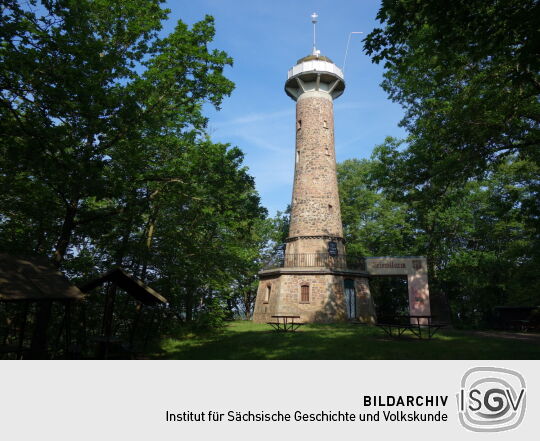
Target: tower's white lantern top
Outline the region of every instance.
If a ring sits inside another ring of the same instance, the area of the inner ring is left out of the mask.
[[[297,61],[297,64],[288,70],[287,80],[285,86],[285,92],[295,101],[304,93],[308,91],[315,91],[326,92],[334,99],[338,98],[344,92],[345,86],[343,71],[328,58],[322,55],[309,55]]]
[[[311,54],[297,61],[296,65],[289,69],[287,79],[285,86],[285,92],[295,101],[305,92],[313,91],[325,93],[333,99],[338,98],[343,92],[345,88],[344,74],[341,69],[328,58],[320,54],[320,51],[316,49],[316,34],[315,32],[318,15],[314,12],[311,16],[313,27],[313,50]]]

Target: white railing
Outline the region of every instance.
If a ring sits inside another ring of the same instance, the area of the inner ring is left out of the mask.
[[[312,60],[306,61],[296,65],[292,68],[288,70],[288,79],[299,74],[309,72],[313,72],[330,73],[335,75],[343,79],[344,75],[341,69],[334,64],[326,61],[318,60]]]

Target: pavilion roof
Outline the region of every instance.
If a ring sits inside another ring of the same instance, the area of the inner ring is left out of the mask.
[[[125,291],[133,297],[146,305],[164,304],[169,303],[167,299],[137,278],[129,274],[120,268],[115,268],[81,286],[81,290],[86,293],[107,282],[111,282],[115,284],[120,288]]]
[[[72,300],[84,298],[84,294],[63,275],[47,258],[38,256],[27,258],[18,257],[3,253],[0,253],[0,301],[13,301],[28,300],[32,301],[47,300]]]

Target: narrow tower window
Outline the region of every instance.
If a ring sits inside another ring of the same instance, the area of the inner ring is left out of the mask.
[[[326,120],[324,120],[323,123],[323,128],[328,129],[328,124]]]
[[[299,120],[297,120],[297,130],[300,130],[301,128],[302,122],[299,118]]]
[[[264,303],[268,303],[269,301],[270,296],[271,292],[271,285],[267,285],[265,294]]]
[[[302,285],[301,288],[301,297],[300,302],[303,303],[309,303],[310,299],[309,285]]]
[[[298,149],[296,152],[296,162],[300,161],[299,160],[300,155],[300,151]]]

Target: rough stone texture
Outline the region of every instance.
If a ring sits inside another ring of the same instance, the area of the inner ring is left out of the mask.
[[[328,245],[329,239],[324,237],[320,237],[318,238],[303,238],[296,240],[288,242],[286,248],[286,253],[289,254],[312,253],[328,253]],[[337,240],[338,255],[345,255],[345,247],[342,240]]]
[[[298,97],[296,107],[296,158],[290,228],[285,256],[293,254],[316,253],[328,254],[328,240],[336,240],[339,255],[345,255],[336,170],[334,139],[333,99],[326,91],[307,91]],[[282,268],[279,272],[261,272],[253,318],[255,322],[275,321],[271,315],[299,315],[302,322],[332,322],[348,320],[344,292],[346,278],[355,280],[357,318],[371,324],[376,321],[367,276],[357,272],[345,275],[343,271],[310,267],[304,268]],[[302,302],[301,291],[303,285],[309,286],[309,302]],[[266,295],[270,285],[271,292],[267,302]]]
[[[334,140],[333,102],[328,94],[309,92],[301,95],[297,102],[296,109],[296,155],[295,174],[291,207],[291,221],[289,233],[289,238],[301,236],[328,236],[341,238],[343,234],[336,171]],[[294,253],[326,252],[328,239],[322,239],[304,244],[304,240],[300,239],[294,243]]]
[[[279,309],[280,289],[280,276],[260,280],[255,305],[253,318],[255,322],[263,323],[265,322],[272,321],[271,316],[278,314]],[[271,289],[268,301],[266,301],[266,292],[269,285]]]
[[[341,321],[346,319],[343,288],[343,277],[330,274],[320,275],[294,274],[286,274],[278,277],[261,280],[255,305],[254,320],[260,322],[272,321],[271,315],[300,315],[303,322],[326,322]],[[274,295],[274,304],[271,299],[268,304],[263,302],[265,289],[268,284],[271,284]],[[310,293],[309,302],[301,302],[301,289],[302,285],[308,285]]]
[[[366,323],[376,323],[375,312],[369,288],[369,280],[364,277],[329,274],[316,275],[312,274],[283,274],[279,276],[262,278],[259,285],[254,312],[254,322],[264,322],[275,321],[271,315],[299,315],[302,322],[332,322],[343,321],[347,320],[344,293],[344,283],[346,278],[355,280],[357,319]],[[301,301],[301,289],[303,285],[309,285],[310,297],[307,303]],[[268,303],[265,302],[265,294],[267,286],[271,286],[271,296]]]

